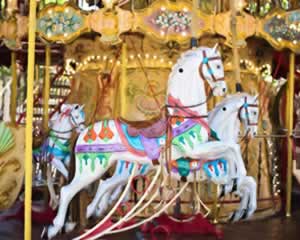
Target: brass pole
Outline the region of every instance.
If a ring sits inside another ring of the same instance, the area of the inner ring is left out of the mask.
[[[290,55],[290,59],[289,78],[287,86],[286,95],[288,96],[287,99],[287,108],[286,113],[288,117],[287,127],[288,131],[288,155],[287,170],[286,201],[286,216],[289,217],[291,216],[291,206],[292,184],[292,174],[293,142],[292,136],[293,126],[293,116],[294,108],[293,104],[294,94],[295,70],[295,53],[291,52]]]
[[[44,79],[43,98],[43,127],[44,131],[47,131],[48,129],[49,115],[49,107],[50,89],[50,74],[51,56],[51,47],[48,45],[46,45],[45,54],[45,69],[44,73],[45,73]]]
[[[120,101],[118,101],[119,105],[118,107],[120,111],[120,116],[121,116],[125,118],[127,117],[126,112],[127,108],[125,91],[125,87],[127,83],[127,44],[124,42],[122,46],[121,59],[121,79],[119,87],[120,99]]]
[[[213,223],[216,224],[218,223],[218,207],[219,205],[218,200],[218,196],[219,186],[220,185],[212,183],[214,184],[212,184],[214,190],[213,193],[214,197],[213,202],[213,207],[212,211],[213,215]]]
[[[241,91],[240,90],[238,86],[241,86],[240,69],[240,61],[238,49],[237,40],[237,20],[236,15],[237,17],[237,12],[235,0],[231,0],[230,2],[231,12],[231,29],[232,41],[233,57],[234,75],[234,76],[236,83],[237,91]]]
[[[17,71],[16,58],[16,54],[13,50],[11,53],[11,66],[12,78],[11,91],[10,110],[10,115],[11,123],[14,125],[16,125],[16,117],[17,99]]]
[[[25,223],[24,230],[24,240],[31,240],[32,221],[31,219],[32,197],[32,146],[33,138],[32,140],[33,120],[33,89],[34,77],[35,55],[35,45],[36,23],[36,0],[30,0],[29,17],[29,28],[28,43],[28,47],[27,80],[27,93],[26,108],[27,112],[26,114],[25,149],[25,198],[24,219]]]

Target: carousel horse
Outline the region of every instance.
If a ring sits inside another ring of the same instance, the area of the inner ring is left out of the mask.
[[[249,134],[251,138],[257,134],[258,116],[258,105],[256,97],[246,94],[239,94],[241,93],[228,97],[218,104],[208,115],[208,121],[210,126],[217,134],[217,138],[225,142],[238,143],[240,125],[242,124],[245,130],[245,136]],[[96,210],[93,215],[97,217],[103,215],[109,206],[114,203],[123,190],[123,188],[131,174],[133,163],[127,162],[122,160],[117,163],[115,171],[111,178],[99,183],[98,191],[106,185],[109,185],[108,189],[101,199]],[[221,185],[220,197],[229,193],[236,192],[245,181],[252,183],[250,193],[255,200],[256,196],[256,184],[253,177],[243,176],[234,184]],[[227,174],[223,171],[226,169],[226,162],[219,160],[215,160],[207,164],[206,173],[209,176]],[[195,164],[196,167],[193,171],[189,163],[180,168],[178,162],[175,160],[172,165],[173,170],[177,172],[181,171],[186,175],[194,171],[201,170],[197,167],[202,165]],[[135,177],[141,175],[145,175],[151,170],[148,164],[139,166]],[[234,189],[233,185],[238,183],[238,187]],[[126,197],[125,202],[129,197],[129,192]],[[96,204],[92,202],[91,205]]]
[[[79,135],[75,147],[75,156],[76,166],[75,175],[70,184],[61,188],[58,212],[47,232],[49,238],[54,237],[63,228],[69,203],[78,192],[103,176],[113,164],[120,160],[135,162],[134,166],[126,188],[118,202],[122,200],[135,173],[137,164],[148,164],[152,167],[158,163],[167,164],[162,149],[166,142],[166,131],[168,126],[172,135],[172,141],[167,146],[171,153],[172,159],[204,159],[208,160],[225,159],[228,164],[228,175],[219,180],[219,184],[225,184],[240,176],[244,176],[246,172],[241,156],[235,145],[218,141],[209,141],[210,129],[206,121],[207,113],[207,98],[204,83],[205,79],[211,88],[212,95],[222,96],[226,93],[227,89],[224,79],[224,70],[220,55],[216,48],[202,47],[184,52],[172,69],[168,82],[166,107],[168,111],[169,124],[162,124],[163,119],[159,122],[130,123],[117,119],[100,121],[90,126]],[[110,213],[90,230],[75,239],[81,239],[88,235],[96,228],[100,226],[113,214]],[[186,181],[179,191],[165,207],[169,206],[185,189],[193,179],[187,177]],[[118,222],[105,230],[109,231],[118,226],[122,222]],[[104,234],[102,232],[88,239],[96,239]],[[166,209],[161,209],[149,219],[161,213]],[[105,193],[105,188],[101,192],[97,198],[101,198],[101,195]],[[116,210],[117,203],[111,211]],[[97,203],[94,207],[90,211],[96,209]],[[250,206],[255,206],[251,201]],[[141,204],[140,200],[136,205]]]
[[[67,180],[68,176],[68,169],[70,161],[70,156],[71,150],[70,141],[72,134],[73,130],[75,130],[79,133],[85,129],[84,123],[85,119],[85,115],[83,110],[83,106],[76,104],[63,104],[60,109],[60,112],[56,112],[51,118],[49,122],[49,127],[50,129],[48,138],[44,142],[39,150],[34,152],[34,157],[50,162],[50,165],[57,169]],[[51,175],[51,167],[47,169],[47,183],[50,195],[50,205],[54,208],[56,207],[58,201],[55,193]]]

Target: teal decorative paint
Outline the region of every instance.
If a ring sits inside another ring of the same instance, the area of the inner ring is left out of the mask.
[[[187,177],[189,175],[190,171],[190,161],[183,158],[181,158],[176,160],[177,164],[178,171],[180,175],[180,176],[185,177]]]

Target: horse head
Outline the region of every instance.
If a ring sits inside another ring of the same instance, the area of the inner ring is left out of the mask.
[[[72,104],[72,107],[70,113],[70,120],[73,125],[76,129],[77,132],[80,133],[85,129],[85,124],[84,126],[85,118],[85,114],[83,110],[84,109],[84,105],[74,104]]]
[[[85,114],[83,110],[84,106],[84,105],[80,106],[79,104],[62,104],[59,112],[55,112],[51,118],[49,124],[50,129],[57,128],[55,125],[59,125],[59,127],[62,131],[62,132],[71,130],[75,129],[79,133],[85,129],[85,124],[84,126],[85,118]],[[64,120],[66,124],[65,129],[64,130],[64,126],[63,122]]]
[[[244,125],[245,132],[250,135],[250,137],[254,137],[257,133],[258,126],[259,112],[259,106],[257,96],[252,96],[248,94],[241,98],[242,104],[239,109],[239,110],[238,116],[240,120]]]

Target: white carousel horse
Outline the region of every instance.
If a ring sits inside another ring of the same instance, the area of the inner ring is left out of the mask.
[[[68,171],[70,160],[70,156],[71,150],[70,141],[72,134],[73,130],[75,130],[79,133],[85,129],[84,123],[85,119],[85,114],[83,110],[83,106],[76,104],[63,104],[60,109],[60,112],[56,112],[51,118],[49,122],[49,127],[50,129],[48,138],[44,142],[41,148],[37,152],[36,150],[34,154],[36,158],[42,159],[50,162],[50,164],[56,169],[67,179],[68,177]],[[54,209],[57,204],[57,200],[52,180],[51,173],[51,167],[49,167],[47,171],[47,183],[50,195],[50,204]]]
[[[216,132],[219,139],[225,142],[238,143],[239,132],[241,123],[243,124],[245,131],[245,135],[255,136],[257,132],[258,116],[258,109],[257,98],[248,94],[238,94],[228,97],[218,104],[208,115],[208,121],[211,128]],[[104,214],[107,209],[120,195],[131,174],[133,167],[133,163],[127,162],[121,160],[117,163],[115,171],[111,178],[99,183],[98,191],[107,185],[107,191],[99,201],[97,210],[92,214],[97,217],[98,217]],[[228,193],[233,191],[237,192],[242,184],[248,184],[252,198],[256,199],[256,184],[253,178],[246,176],[240,177],[236,182],[221,186],[220,196],[226,195]],[[220,175],[225,174],[224,169],[225,169],[223,164],[216,164],[217,171],[208,168],[210,176],[218,174]],[[151,170],[149,165],[141,165],[134,176],[145,175]],[[124,200],[127,201],[129,192]],[[91,207],[96,202],[91,202]],[[243,209],[248,208],[243,205]],[[239,186],[234,187],[235,183]],[[188,168],[186,171],[190,171]]]
[[[220,180],[219,184],[224,184],[241,175],[246,175],[246,170],[243,166],[243,161],[235,145],[218,141],[208,142],[210,130],[205,119],[207,112],[207,99],[204,84],[205,79],[210,86],[213,95],[220,96],[225,94],[227,89],[224,79],[224,70],[220,55],[216,49],[201,47],[197,49],[188,51],[182,55],[173,68],[169,78],[167,93],[167,108],[171,118],[183,117],[183,121],[176,121],[170,125],[173,136],[170,148],[172,159],[203,159],[212,160],[222,158],[228,161],[228,176]],[[91,125],[79,135],[75,148],[76,171],[72,182],[61,189],[59,209],[53,223],[48,229],[48,237],[52,238],[61,230],[64,224],[68,206],[72,198],[82,189],[100,178],[114,164],[120,159],[140,164],[154,164],[153,160],[157,160],[166,165],[161,149],[165,142],[166,136],[164,132],[158,131],[156,123],[148,128],[140,130],[140,135],[134,136],[129,134],[130,125],[118,120],[104,120]],[[92,229],[96,228],[110,217],[110,213]],[[186,182],[177,194],[181,194],[189,183]],[[76,239],[81,239],[91,233],[88,231]],[[88,239],[97,239],[101,234]],[[159,210],[153,217],[165,210]],[[195,181],[188,177],[186,181]],[[136,165],[131,173],[135,173]],[[116,227],[115,223],[109,230]],[[125,193],[118,200],[121,201]],[[151,136],[154,132],[157,137]],[[131,175],[129,182],[133,179]],[[125,192],[129,189],[127,185]]]

